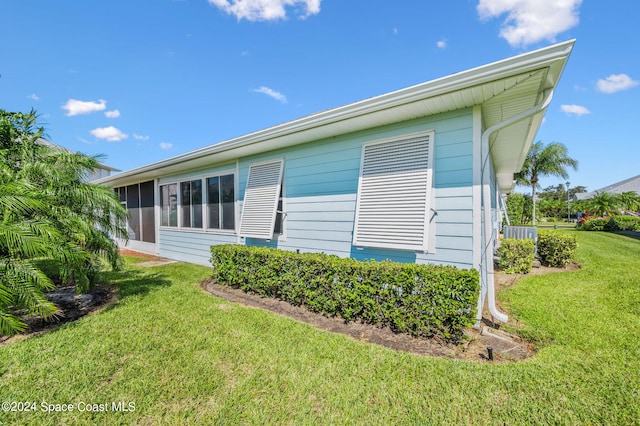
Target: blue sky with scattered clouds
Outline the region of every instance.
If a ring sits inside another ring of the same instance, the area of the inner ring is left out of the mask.
[[[640,5],[636,0],[587,1],[573,0],[461,0],[437,2],[420,0],[393,2],[354,0],[143,0],[137,1],[3,0],[0,53],[0,108],[13,111],[37,110],[52,142],[89,154],[105,154],[107,163],[123,171],[311,114],[417,84],[576,37],[576,46],[537,138],[545,142],[563,142],[581,165],[570,177],[571,185],[585,185],[591,190],[640,174],[640,32],[637,27]],[[557,178],[544,179],[543,186],[561,183]]]

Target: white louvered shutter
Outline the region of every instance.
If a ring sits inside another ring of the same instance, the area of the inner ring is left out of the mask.
[[[391,141],[364,145],[359,183],[353,244],[357,246],[388,248],[421,251],[427,251],[430,201],[432,184],[432,156],[433,132]]]
[[[247,184],[244,196],[244,200],[240,225],[240,236],[264,239],[270,239],[273,237],[274,227],[282,181],[284,159],[276,161],[254,164],[250,166]]]

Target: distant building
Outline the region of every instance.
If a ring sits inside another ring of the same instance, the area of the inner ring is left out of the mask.
[[[112,172],[118,172],[122,170],[110,166],[105,164],[101,162],[98,162],[99,167],[92,172],[87,178],[87,181],[90,182],[103,178],[111,176]],[[38,142],[42,144],[58,150],[64,150],[62,151],[73,152],[66,148],[59,145],[53,143],[45,139],[39,138]]]
[[[601,193],[620,194],[626,192],[636,192],[640,196],[640,175],[624,180],[602,188],[594,191],[583,193],[579,193],[575,194],[577,200],[584,200],[588,199],[593,198],[596,194]]]
[[[111,176],[112,172],[118,172],[122,170],[115,168],[110,166],[103,163],[99,162],[99,168],[95,169],[93,173],[87,177],[87,181],[91,182],[99,179]]]

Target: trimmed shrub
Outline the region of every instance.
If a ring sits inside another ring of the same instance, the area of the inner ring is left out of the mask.
[[[505,272],[509,274],[519,273],[524,275],[532,270],[535,254],[535,243],[533,239],[522,239],[506,238],[501,240],[497,255],[499,258],[498,266]]]
[[[605,227],[608,223],[610,219],[608,218],[597,217],[585,220],[580,227],[581,230],[588,231],[604,231]]]
[[[580,227],[581,230],[590,231],[607,231],[611,232],[621,230],[640,231],[640,218],[632,216],[627,216],[617,215],[610,217],[598,217],[585,220]]]
[[[365,262],[330,255],[309,253],[302,254],[270,248],[249,247],[240,245],[219,245],[211,247],[213,271],[212,279],[222,285],[227,285],[264,296],[277,298],[327,316],[339,316],[348,321],[360,321],[389,327],[397,332],[408,333],[415,336],[441,337],[454,342],[462,337],[464,329],[472,325],[479,292],[479,276],[476,270],[460,270],[454,267],[369,261]]]
[[[613,216],[610,221],[615,222],[615,230],[630,231],[640,231],[640,217],[628,216]]]
[[[547,266],[556,267],[563,267],[569,264],[574,258],[576,249],[578,245],[576,236],[552,231],[540,231],[538,235],[538,253],[541,263]]]

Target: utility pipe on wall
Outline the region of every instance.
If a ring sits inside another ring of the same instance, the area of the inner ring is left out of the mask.
[[[506,323],[508,319],[507,315],[499,311],[495,303],[495,294],[494,275],[493,254],[494,228],[492,224],[490,184],[490,170],[488,166],[490,159],[490,152],[489,139],[492,134],[506,127],[540,112],[547,108],[553,97],[553,89],[546,91],[543,100],[539,104],[508,119],[486,129],[481,135],[482,191],[483,230],[481,261],[481,292],[478,305],[476,328],[480,327],[485,298],[487,299],[489,311],[493,318],[501,322]]]

